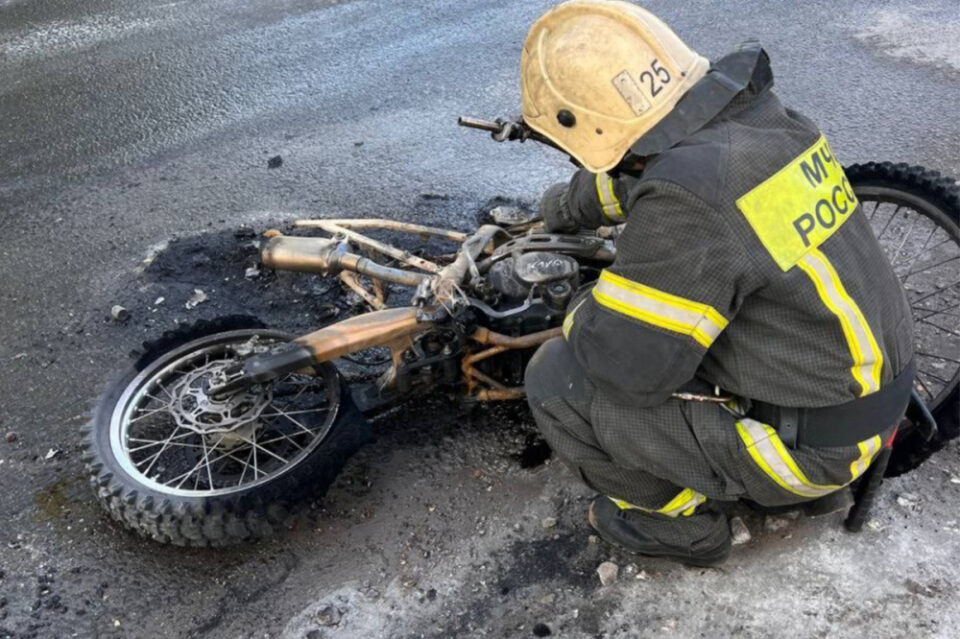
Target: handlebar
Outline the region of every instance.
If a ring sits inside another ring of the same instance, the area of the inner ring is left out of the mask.
[[[556,145],[553,141],[534,130],[523,121],[522,117],[511,120],[498,119],[494,121],[485,120],[468,116],[459,116],[458,125],[466,127],[490,132],[493,139],[499,142],[517,140],[522,142],[531,139],[566,153],[563,149]]]
[[[458,125],[469,128],[487,131],[493,133],[498,133],[502,131],[503,127],[503,122],[500,120],[494,121],[490,121],[472,117],[470,116],[458,116]]]

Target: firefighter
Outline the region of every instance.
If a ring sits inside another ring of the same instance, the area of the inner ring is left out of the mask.
[[[528,396],[537,424],[553,449],[598,495],[591,503],[587,519],[602,538],[631,551],[697,565],[715,565],[728,557],[731,541],[723,504],[744,499],[770,508],[820,500],[828,508],[869,465],[893,432],[908,402],[914,372],[911,316],[907,300],[827,139],[809,119],[783,105],[771,90],[773,79],[766,53],[753,41],[711,63],[690,48],[658,18],[636,5],[616,0],[573,0],[552,9],[532,25],[520,61],[524,122],[568,153],[581,167],[568,183],[548,188],[540,206],[546,229],[558,233],[620,224],[615,261],[569,304],[561,337],[542,345],[525,372]],[[677,392],[711,397],[718,401],[683,401]]]

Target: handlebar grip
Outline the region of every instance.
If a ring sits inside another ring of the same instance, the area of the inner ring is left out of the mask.
[[[498,133],[503,129],[503,125],[501,123],[484,120],[467,116],[460,116],[458,119],[458,124],[465,127],[487,131],[493,133]]]

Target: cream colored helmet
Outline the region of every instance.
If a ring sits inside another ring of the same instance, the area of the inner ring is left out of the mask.
[[[533,129],[553,141],[591,171],[598,173],[614,167],[623,157],[631,145],[667,115],[686,92],[707,73],[709,62],[685,45],[668,26],[651,13],[631,3],[619,0],[571,0],[555,7],[539,18],[527,35],[521,59],[521,84],[524,121]]]

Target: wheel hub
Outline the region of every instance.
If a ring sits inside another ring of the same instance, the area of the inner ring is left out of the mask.
[[[214,384],[216,379],[222,379],[229,362],[214,362],[189,372],[176,382],[169,390],[171,396],[170,405],[170,412],[179,425],[202,435],[230,433],[256,421],[272,399],[272,387],[261,385],[254,386],[227,394],[214,396],[208,393],[208,389]]]

